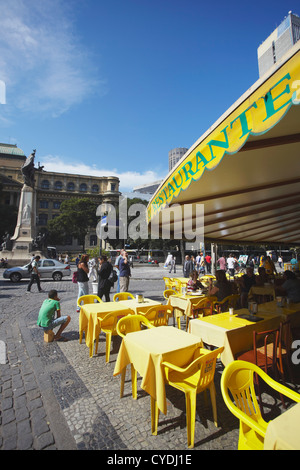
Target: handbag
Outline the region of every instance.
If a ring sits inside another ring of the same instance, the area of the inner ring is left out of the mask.
[[[114,284],[118,279],[118,276],[116,271],[113,268],[112,270],[108,278],[108,280],[112,283],[110,284]]]
[[[72,276],[72,282],[76,284],[78,281],[77,282],[78,273],[79,272],[75,271]]]

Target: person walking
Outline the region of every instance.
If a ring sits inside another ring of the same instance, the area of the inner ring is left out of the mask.
[[[89,257],[88,255],[82,255],[81,258],[80,262],[78,264],[77,274],[78,292],[78,298],[84,295],[88,295],[89,293],[88,277],[89,269],[88,265]]]
[[[31,271],[30,277],[30,281],[27,287],[27,292],[31,292],[31,287],[35,281],[37,284],[37,285],[39,292],[43,292],[42,291],[40,284],[40,274],[38,270],[38,263],[40,259],[40,256],[36,255],[38,256],[35,256],[30,265],[32,270]]]
[[[211,257],[208,253],[205,257],[205,262],[207,273],[208,274],[212,273],[211,272]]]
[[[176,260],[175,256],[172,256],[172,258],[170,262],[170,268],[169,273],[173,272],[172,271],[172,268],[175,274],[176,272]]]
[[[97,278],[96,261],[95,258],[93,258],[88,262],[89,270],[88,276],[91,281],[94,282],[98,279]]]
[[[234,276],[235,270],[235,265],[236,261],[232,254],[230,254],[227,260],[227,264],[230,275],[230,276]]]
[[[223,254],[222,254],[220,258],[217,261],[217,262],[219,265],[219,269],[225,271],[226,271],[226,260]]]
[[[124,249],[122,249],[121,248],[120,253],[116,258],[114,268],[115,266],[118,276],[117,285],[116,289],[116,293],[119,293],[120,291],[120,273],[119,264],[124,252]]]
[[[120,277],[120,292],[128,292],[129,285],[129,281],[131,274],[130,266],[128,258],[128,252],[124,251],[119,263]]]
[[[183,273],[184,277],[189,278],[190,274],[193,270],[193,265],[189,255],[186,255],[183,267]]]
[[[99,257],[99,264],[100,268],[98,271],[98,296],[101,300],[103,295],[105,296],[105,300],[106,302],[110,302],[110,290],[112,286],[111,282],[108,279],[113,269],[111,263],[108,262],[107,257],[108,256],[103,255]]]

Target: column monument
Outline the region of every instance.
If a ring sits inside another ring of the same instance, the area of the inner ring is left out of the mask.
[[[21,191],[21,195],[19,205],[18,216],[14,234],[10,240],[11,251],[5,251],[5,254],[8,259],[10,265],[23,264],[28,260],[29,261],[32,255],[33,242],[36,237],[36,191],[34,187],[35,182],[34,177],[35,170],[34,163],[36,150],[34,149],[21,168],[22,174],[24,179],[24,183]],[[35,254],[41,254],[40,252],[35,250]]]

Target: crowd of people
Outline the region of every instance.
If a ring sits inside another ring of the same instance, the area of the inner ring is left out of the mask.
[[[208,296],[216,296],[219,303],[227,297],[233,294],[240,294],[239,308],[247,308],[248,304],[248,295],[252,286],[263,286],[274,282],[274,276],[267,273],[265,267],[260,266],[256,275],[254,272],[254,267],[246,267],[246,273],[232,280],[226,276],[226,271],[220,269],[216,271],[215,279],[212,277],[208,278],[208,287],[201,282],[201,275],[195,270],[191,271],[189,277],[187,284],[187,294],[202,288]],[[294,272],[287,270],[283,273],[282,280],[274,285],[276,294],[280,296],[284,296],[292,302],[300,302],[300,281]]]
[[[98,289],[97,294],[100,299],[104,297],[106,302],[110,302],[110,291],[115,282],[117,281],[116,292],[127,292],[129,288],[129,283],[131,275],[131,265],[127,251],[122,248],[113,265],[111,260],[105,255],[101,255],[97,260],[94,258],[90,259],[89,255],[82,255],[76,264],[77,264],[77,273],[78,297],[89,294],[89,281],[98,282]]]
[[[216,272],[214,280],[211,276],[208,280],[208,286],[200,280],[205,273],[211,273],[211,259],[208,254],[205,258],[202,252],[195,258],[186,255],[183,265],[183,273],[185,277],[189,277],[187,288],[187,293],[202,289],[210,296],[216,296],[219,303],[231,294],[240,293],[240,308],[247,307],[249,292],[252,286],[262,286],[273,281],[277,272],[276,267],[270,256],[262,257],[255,261],[259,264],[257,274],[254,273],[254,264],[247,267],[245,274],[233,279],[227,278],[226,271],[233,277],[236,259],[232,254],[226,259],[222,255],[218,260],[219,268]],[[78,298],[89,293],[89,281],[98,282],[97,294],[100,299],[104,297],[106,302],[110,302],[110,290],[117,281],[116,292],[128,292],[131,273],[130,261],[127,252],[123,249],[117,257],[114,263],[105,255],[101,255],[97,260],[86,254],[77,257],[76,261],[77,271],[76,281],[78,285]],[[61,341],[67,340],[61,334],[70,321],[70,316],[61,315],[59,298],[56,290],[51,290],[48,295],[48,299],[44,301],[40,310],[37,324],[46,332],[59,326],[59,330],[54,336],[54,340]],[[288,270],[283,273],[282,282],[276,285],[276,293],[285,297],[292,302],[300,302],[300,281],[294,272]],[[42,291],[40,284],[38,268],[39,256],[34,256],[31,263],[32,270],[27,290],[30,291],[32,285],[35,281],[40,292]],[[175,262],[172,267],[174,270]]]

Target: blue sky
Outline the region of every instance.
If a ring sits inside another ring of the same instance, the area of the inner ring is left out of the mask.
[[[257,0],[250,2],[232,1],[168,0],[0,0],[1,23],[0,36],[0,79],[6,86],[6,103],[0,105],[0,142],[16,144],[28,155],[36,148],[36,162],[44,165],[46,170],[119,177],[121,190],[129,191],[135,186],[164,178],[168,172],[168,151],[176,147],[190,147],[258,78],[257,48],[280,23],[290,10],[300,15],[299,1]]]

